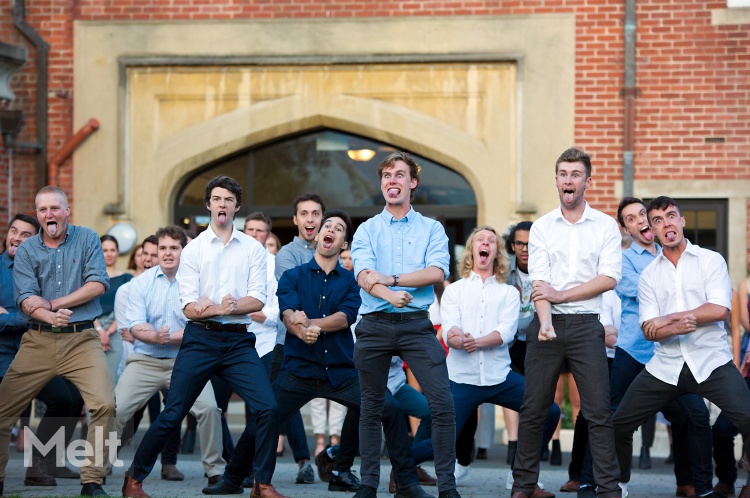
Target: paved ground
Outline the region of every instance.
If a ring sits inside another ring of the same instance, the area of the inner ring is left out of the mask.
[[[464,498],[509,497],[511,493],[504,488],[508,467],[505,463],[506,447],[496,445],[489,453],[489,459],[471,464],[471,480],[466,486],[460,487],[459,491]],[[159,464],[150,478],[145,483],[144,489],[154,497],[201,496],[201,490],[206,481],[203,477],[203,471],[197,450],[194,455],[179,455],[178,467],[187,475],[184,482],[168,482],[159,480]],[[76,496],[80,491],[80,484],[74,480],[58,480],[58,487],[24,487],[23,482],[24,470],[22,456],[12,448],[5,483],[5,496],[39,497],[44,496]],[[662,457],[653,459],[654,468],[646,471],[636,470],[629,489],[631,497],[665,498],[674,496],[675,484],[671,466],[664,465]],[[318,481],[310,485],[294,485],[297,467],[287,449],[286,455],[278,459],[274,482],[277,489],[287,496],[311,498],[325,497],[332,498],[350,498],[352,494],[329,492],[326,484]],[[554,467],[542,462],[541,480],[547,488],[563,498],[575,498],[572,494],[558,492],[559,486],[567,480],[567,466],[570,454],[564,454],[563,467]],[[115,468],[104,489],[113,496],[119,496],[125,468]],[[387,498],[387,486],[390,467],[387,461],[382,462],[379,495]],[[132,460],[133,446],[124,448],[121,456],[127,466]],[[437,496],[437,488],[425,488],[429,492]],[[425,469],[434,474],[434,467],[424,465]]]

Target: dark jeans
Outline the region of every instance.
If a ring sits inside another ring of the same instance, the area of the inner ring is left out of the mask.
[[[527,333],[527,345],[526,364],[535,367],[527,369],[524,402],[520,414],[519,439],[514,468],[514,492],[520,491],[530,496],[538,480],[541,443],[544,423],[553,402],[558,377],[563,361],[567,360],[579,390],[582,408],[589,423],[589,436],[593,454],[595,479],[599,487],[599,496],[620,497],[619,475],[614,447],[614,434],[610,404],[607,360],[604,342],[604,328],[599,321],[597,315],[581,314],[552,314],[552,321],[557,337],[553,341],[539,342],[538,335],[540,324],[538,316],[534,316]]]
[[[718,406],[743,434],[743,439],[747,442],[750,435],[750,395],[745,382],[731,361],[715,369],[705,381],[698,384],[686,363],[683,367],[676,386],[661,381],[644,369],[633,382],[621,402],[614,416],[614,421],[616,436],[616,446],[622,472],[622,482],[629,482],[631,476],[632,442],[633,431],[653,414],[661,409],[665,404],[683,394],[692,393],[705,397]],[[675,457],[679,454],[675,446]],[[678,438],[674,435],[673,439],[676,443]],[[750,450],[750,446],[746,446],[746,451]],[[710,452],[710,448],[701,450]],[[689,450],[694,450],[692,445]]]
[[[505,381],[499,384],[491,386],[479,386],[450,382],[451,390],[455,405],[456,427],[457,431],[461,431],[472,414],[476,413],[479,406],[484,403],[492,403],[516,411],[520,411],[524,396],[524,377],[511,371]],[[542,444],[546,446],[552,438],[560,418],[560,408],[553,402],[544,424]],[[413,450],[415,459],[415,463],[419,464],[434,457],[432,445],[429,439],[414,446]]]
[[[256,441],[255,456],[253,468],[256,480],[261,483],[270,483],[275,469],[275,455],[279,423],[279,413],[266,372],[254,347],[255,337],[252,333],[221,330],[215,331],[209,330],[188,321],[180,349],[174,365],[167,404],[155,422],[150,427],[137,450],[128,474],[141,483],[152,470],[159,452],[172,431],[179,426],[212,375],[217,375],[230,384],[232,390],[253,407],[258,431],[266,436]]]
[[[210,380],[213,388],[217,406],[222,412],[221,420],[222,430],[222,457],[226,462],[230,461],[235,449],[234,442],[231,435],[226,415],[228,411],[229,402],[232,394],[232,390],[229,384],[217,375],[213,375]]]
[[[310,460],[310,453],[303,420],[299,411],[292,415],[290,419],[280,425],[280,433],[286,436],[296,462],[306,459]],[[283,344],[276,344],[273,351],[270,369],[270,380],[272,384],[280,372],[284,357],[284,348]]]
[[[383,411],[388,373],[392,356],[397,354],[406,362],[418,381],[427,399],[432,415],[432,440],[435,450],[435,464],[439,491],[455,490],[455,481],[453,473],[455,466],[455,415],[448,377],[445,351],[436,337],[432,322],[427,318],[404,321],[392,321],[364,315],[356,328],[357,340],[354,351],[354,360],[358,369],[361,388],[361,401],[360,436],[362,464],[362,483],[376,487],[379,482],[379,463],[381,443],[380,417]]]
[[[662,410],[666,418],[672,423],[674,446],[675,465],[674,469],[677,485],[694,484],[698,493],[710,492],[712,488],[712,476],[710,451],[711,445],[711,436],[708,411],[702,397],[692,394],[687,394],[677,398],[666,405]],[[622,348],[616,348],[615,357],[612,363],[610,382],[610,396],[612,410],[616,411],[623,397],[634,380],[645,366],[636,360]],[[580,471],[579,481],[583,484],[594,484],[590,450],[587,450]],[[653,416],[647,420],[652,421]],[[574,468],[569,473],[574,473]]]
[[[424,395],[409,385],[405,383],[393,396],[398,402],[405,413],[410,416],[420,419],[420,423],[416,433],[413,438],[413,445],[431,438],[431,431],[432,419],[428,404]]]

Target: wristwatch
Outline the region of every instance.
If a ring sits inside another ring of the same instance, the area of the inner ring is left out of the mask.
[[[394,275],[396,274],[392,275],[392,276],[394,280],[392,287],[394,287],[398,286],[399,280],[399,279],[398,275]]]

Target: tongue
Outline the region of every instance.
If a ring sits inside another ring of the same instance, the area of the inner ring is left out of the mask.
[[[46,231],[52,238],[56,235],[58,228],[58,227],[57,223],[48,223],[46,227]]]
[[[396,198],[398,195],[398,191],[396,190],[389,190],[388,193],[389,198]]]
[[[645,230],[642,234],[644,238],[645,239],[650,242],[651,241],[655,238],[654,237],[653,232],[649,229],[650,230]]]
[[[227,218],[226,214],[222,213],[221,212],[218,216],[217,220],[220,225],[222,225],[226,223]]]
[[[483,264],[487,262],[488,256],[484,255],[480,255],[480,260],[481,264]]]
[[[670,232],[665,235],[665,236],[668,241],[672,242],[676,240],[677,236],[675,232]]]
[[[16,253],[17,249],[17,246],[15,246],[11,245],[8,249],[8,254],[10,257],[14,257]]]
[[[574,198],[574,194],[571,192],[564,192],[563,197],[563,201],[567,204],[569,204],[573,202]]]

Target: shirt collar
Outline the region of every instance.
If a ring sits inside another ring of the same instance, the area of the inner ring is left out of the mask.
[[[210,233],[210,242],[213,242],[213,240],[219,240],[223,245],[223,242],[218,236],[213,229],[210,222],[206,230]],[[240,233],[233,225],[229,241],[228,240],[227,244],[235,239],[239,240],[237,235]]]
[[[401,220],[397,220],[385,207],[381,213],[382,218],[385,223],[390,224],[402,222],[407,224],[408,227],[413,220],[416,214],[416,213],[411,205],[410,209],[406,215]]]
[[[699,253],[699,246],[693,245],[690,241],[686,239],[686,247],[682,255],[687,254],[698,257]],[[666,256],[665,256],[663,251],[660,251],[656,258],[661,258],[666,261],[672,264]]]
[[[318,263],[315,259],[316,258],[312,257],[309,263],[311,270],[316,271],[320,271],[325,273]],[[340,274],[340,270],[341,266],[338,262],[331,272],[331,273],[335,272]]]
[[[475,273],[472,269],[469,276],[469,280],[477,280],[481,281],[482,277],[479,274]],[[485,283],[489,283],[494,281],[496,280],[496,276],[494,274],[488,278]]]
[[[295,236],[293,240],[293,242],[307,249],[312,249],[313,247],[312,243],[306,241],[300,237],[299,236]]]
[[[595,220],[595,214],[594,210],[590,206],[587,201],[584,200],[584,211],[581,217],[575,224],[581,223],[586,220]],[[555,219],[561,219],[569,223],[564,217],[562,211],[561,207],[558,206],[555,211]]]
[[[635,242],[632,242],[630,246],[632,250],[640,255],[641,255],[646,252],[648,252],[647,249]],[[660,255],[661,250],[661,246],[657,243],[655,244],[656,250],[656,256]]]

